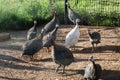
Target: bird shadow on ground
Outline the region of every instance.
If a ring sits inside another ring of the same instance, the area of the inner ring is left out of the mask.
[[[86,61],[88,61],[88,59],[81,59],[75,58],[75,62]],[[93,59],[96,61],[104,61],[104,59]]]
[[[104,53],[102,52],[107,53],[107,51],[112,52],[120,53],[120,46],[111,45],[108,45],[104,46],[98,46],[94,53],[95,53]],[[71,52],[75,53],[92,53],[94,52],[91,52],[92,48],[93,47],[87,47],[89,48],[84,48],[81,50],[77,49],[79,50],[73,51]]]
[[[31,65],[27,63],[26,65],[23,65],[12,62],[13,63],[9,62],[0,60],[0,67],[8,68],[12,69],[23,70],[29,70],[40,71],[53,70],[55,70],[53,68],[49,68],[40,66],[36,66],[32,65],[31,67]]]
[[[68,73],[67,72],[66,76],[70,76],[79,74],[84,75],[84,70],[65,70],[68,72],[68,71],[72,73]]]
[[[52,62],[52,58],[45,58],[43,59],[39,59],[41,60],[36,59],[32,62]]]
[[[0,79],[4,79],[7,80],[5,79],[10,80],[22,80],[24,79],[12,78],[1,76],[0,76]]]
[[[0,45],[0,49],[4,49],[13,50],[17,50],[21,51],[21,46],[17,45],[2,45],[1,47]]]
[[[84,75],[84,70],[75,70],[69,69],[65,69],[65,72],[63,73],[59,71],[59,72],[56,73],[63,75],[61,76],[70,76],[79,74]],[[60,68],[60,70],[61,70],[61,69]]]
[[[101,78],[104,80],[120,80],[120,70],[103,70],[102,73]]]
[[[39,67],[26,62],[16,58],[8,55],[4,55],[0,54],[0,66],[6,68],[16,69],[25,70],[23,69],[29,70],[33,70],[37,71],[44,70],[54,70],[51,68],[46,68],[48,67],[44,68],[40,66]],[[26,63],[24,65],[18,64],[20,63]],[[33,66],[28,66],[28,65],[32,65]]]
[[[26,62],[20,59],[16,58],[12,56],[0,54],[0,59],[3,60],[12,61],[22,63],[26,63]]]

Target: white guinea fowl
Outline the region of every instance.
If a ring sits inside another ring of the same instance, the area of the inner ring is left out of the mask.
[[[76,25],[67,35],[65,41],[66,48],[71,48],[69,47],[73,46],[78,42],[80,34],[79,28],[79,24],[78,24],[80,21],[80,19],[76,19]],[[74,49],[75,49],[75,48],[74,47]]]

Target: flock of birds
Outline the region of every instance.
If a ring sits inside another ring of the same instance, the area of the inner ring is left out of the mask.
[[[55,42],[56,38],[56,33],[60,25],[58,17],[56,15],[56,11],[53,11],[53,15],[54,15],[53,19],[45,25],[41,31],[41,33],[37,35],[37,29],[36,27],[37,21],[34,21],[34,26],[28,30],[27,37],[27,42],[23,45],[23,49],[22,56],[26,55],[31,57],[30,58],[32,61],[34,58],[34,54],[36,53],[44,47],[48,48],[47,49],[47,52],[51,52],[50,51],[49,47],[51,47],[52,56],[53,62],[54,62],[59,65],[58,66],[56,69],[56,73],[58,71],[61,66],[63,74],[65,70],[65,67],[69,65],[73,62],[75,61],[72,51],[70,49],[72,45],[73,47],[77,43],[80,35],[79,26],[80,20],[77,14],[71,8],[68,2],[65,4],[67,5],[68,13],[68,17],[72,23],[73,22],[76,26],[66,35],[65,42],[65,46],[58,44]],[[86,80],[88,79],[92,80],[96,80],[100,77],[101,71],[102,70],[100,65],[95,63],[93,56],[89,56],[91,57],[88,59],[90,62],[91,63],[87,65],[85,69],[84,77]],[[92,51],[94,51],[95,50],[94,45],[95,43],[96,45],[101,42],[100,41],[101,37],[100,38],[100,33],[96,32],[91,32],[89,29],[87,32],[89,35],[90,41],[92,45]],[[74,47],[74,51],[75,49],[75,47]]]

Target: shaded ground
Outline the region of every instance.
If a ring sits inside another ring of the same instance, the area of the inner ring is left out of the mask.
[[[85,67],[88,63],[87,58],[91,55],[93,55],[95,58],[96,63],[99,63],[102,67],[103,72],[100,80],[120,80],[120,28],[112,29],[99,28],[97,29],[94,28],[90,30],[102,30],[100,31],[102,38],[101,43],[99,44],[96,52],[95,53],[91,53],[91,45],[89,41],[88,35],[86,33],[86,28],[80,28],[81,33],[79,42],[76,45],[77,50],[73,52],[75,59],[76,62],[73,63],[67,67],[66,68],[66,74],[59,74],[54,71],[57,65],[56,64],[52,62],[51,55],[50,53],[46,53],[43,48],[36,56],[36,60],[28,63],[23,61],[19,58],[22,52],[21,47],[25,42],[26,40],[26,31],[22,31],[10,32],[12,34],[11,39],[11,40],[3,42],[0,42],[0,80],[83,80],[84,71]],[[60,28],[58,32],[57,43],[64,43],[65,35],[73,28]],[[43,55],[41,59],[41,54]]]

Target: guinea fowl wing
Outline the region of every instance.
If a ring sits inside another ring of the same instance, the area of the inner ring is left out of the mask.
[[[61,58],[65,60],[66,59],[70,59],[74,61],[74,58],[72,53],[69,49],[64,46],[59,45],[58,47],[57,45],[56,54],[57,52],[60,57],[61,55]],[[60,59],[60,58],[59,57],[59,59]]]
[[[23,55],[27,54],[25,55],[31,55],[39,51],[42,47],[42,43],[39,39],[35,38],[34,39],[27,41],[25,45],[23,47]]]

